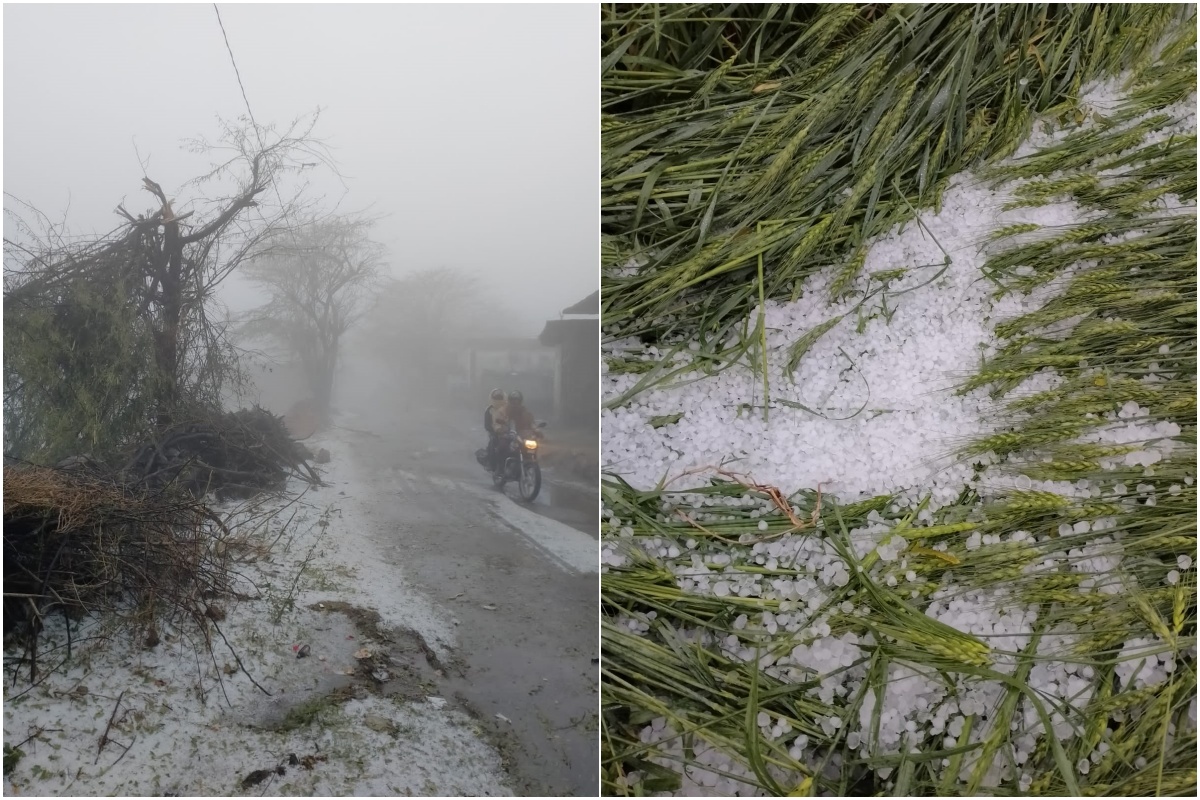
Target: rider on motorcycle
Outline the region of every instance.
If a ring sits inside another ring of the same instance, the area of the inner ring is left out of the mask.
[[[521,499],[526,502],[534,502],[542,485],[542,474],[538,459],[540,432],[545,423],[535,421],[532,414],[525,406],[520,392],[509,393],[505,403],[497,391],[492,394],[492,403],[485,412],[485,424],[490,436],[489,449],[476,451],[476,460],[491,472],[494,486],[502,492],[508,481],[518,482]]]
[[[496,413],[493,423],[498,432],[496,447],[498,465],[494,462],[494,474],[503,471],[505,459],[509,456],[510,441],[507,437],[514,432],[521,439],[533,438],[536,434],[536,427],[534,417],[523,404],[523,396],[518,390],[507,394],[507,401],[502,409]]]
[[[508,393],[507,401],[506,417],[518,434],[526,439],[534,436],[536,432],[534,417],[524,405],[522,394],[518,391]]]
[[[489,459],[493,472],[499,471],[500,451],[500,439],[507,430],[507,425],[505,412],[506,402],[505,393],[497,388],[492,390],[490,397],[490,403],[486,409],[484,417],[485,429],[488,433],[489,439],[487,450]]]

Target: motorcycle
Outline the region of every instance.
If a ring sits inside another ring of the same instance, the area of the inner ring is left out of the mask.
[[[492,474],[494,487],[502,491],[510,480],[517,482],[521,499],[526,502],[532,502],[540,491],[542,480],[540,466],[538,462],[538,450],[542,437],[541,430],[547,426],[545,421],[537,421],[531,438],[524,438],[511,428],[502,438],[499,447],[504,460],[501,470]],[[491,470],[487,449],[476,450],[477,461],[485,468]]]

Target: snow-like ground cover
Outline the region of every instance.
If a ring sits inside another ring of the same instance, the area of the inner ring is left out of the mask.
[[[370,634],[395,629],[416,632],[441,659],[454,647],[453,621],[407,584],[401,571],[381,558],[368,532],[372,522],[360,497],[349,445],[332,435],[311,445],[330,449],[333,458],[321,471],[329,486],[306,492],[298,501],[270,500],[256,510],[243,509],[241,519],[258,518],[259,529],[234,557],[239,577],[234,587],[248,599],[219,601],[226,616],[214,625],[211,657],[193,631],[163,629],[161,643],[150,649],[124,631],[110,634],[99,620],[87,619],[73,625],[72,657],[64,667],[29,687],[27,668],[14,683],[11,671],[17,652],[5,653],[4,740],[23,752],[13,771],[5,775],[5,794],[50,795],[353,795],[508,795],[501,760],[466,713],[435,693],[432,683],[416,681],[397,696],[374,690],[362,672],[380,670],[380,660],[364,661],[359,656],[388,652],[390,645]],[[41,653],[42,669],[62,659],[66,634],[59,616],[48,621]],[[379,620],[365,628],[353,620],[377,611]],[[241,785],[246,777],[263,769],[256,784]],[[295,496],[306,488],[295,480],[288,488]],[[309,657],[298,658],[298,649],[308,645]]]
[[[1022,420],[1006,404],[1060,388],[1069,380],[1050,366],[1024,378],[1017,392],[997,399],[991,385],[955,392],[1006,346],[996,327],[1048,306],[1086,262],[1033,289],[1000,296],[983,270],[990,257],[1013,247],[1013,237],[992,241],[999,231],[1044,236],[1103,220],[1104,213],[1070,201],[1016,207],[1023,180],[995,187],[975,175],[960,175],[935,210],[873,242],[852,296],[830,304],[837,264],[807,280],[798,301],[766,303],[769,402],[757,364],[740,363],[713,375],[683,371],[674,381],[636,394],[603,416],[603,468],[635,490],[607,489],[603,559],[609,594],[623,592],[629,574],[649,585],[637,599],[672,607],[667,627],[659,610],[621,616],[611,637],[629,651],[678,655],[700,687],[720,679],[746,686],[742,665],[756,664],[778,698],[790,686],[803,695],[803,716],[738,708],[732,727],[746,719],[795,764],[767,763],[725,729],[660,705],[649,712],[640,736],[650,763],[683,773],[680,795],[756,794],[772,780],[783,793],[812,791],[811,777],[874,763],[877,779],[908,784],[933,751],[944,792],[1038,791],[1030,764],[1050,760],[1067,781],[1128,759],[1137,771],[1147,766],[1126,733],[1079,713],[1121,690],[1127,694],[1107,708],[1116,720],[1170,678],[1184,655],[1194,664],[1195,647],[1177,644],[1195,582],[1192,556],[1149,570],[1117,517],[1157,505],[1194,503],[1194,472],[1165,487],[1155,473],[1174,454],[1195,455],[1179,426],[1132,400],[1088,418],[1095,423],[1068,445],[1116,448],[1097,456],[1112,480],[1031,480],[1020,457],[988,451],[964,458],[964,446],[1000,435]],[[1123,642],[1114,685],[1080,646],[1104,635],[1091,597],[1159,591],[1174,599],[1174,619],[1163,620],[1132,598],[1155,635]],[[1037,130],[1009,162],[1041,152],[1117,110],[1123,100],[1116,81],[1092,87],[1080,101],[1089,120],[1074,130]],[[993,500],[1012,520],[1048,507],[1081,511],[1052,531],[987,532],[984,509]],[[1194,94],[1129,149],[1196,135]],[[649,347],[627,340],[607,345],[607,358],[686,364],[698,348]],[[622,369],[604,376],[606,400],[624,397],[644,373]],[[1153,702],[1160,753],[1178,734],[1170,705]],[[1143,219],[1194,217],[1194,206],[1168,194]],[[1042,606],[1019,596],[1019,582],[1036,578],[1061,584]],[[1139,379],[1145,385],[1171,379],[1169,343]],[[1042,329],[1042,340],[1064,340],[1083,317],[1076,315]],[[720,654],[704,667],[678,654],[692,641]],[[847,510],[849,530],[820,510],[821,495]],[[1112,375],[1083,369],[1079,376],[1101,387]],[[939,657],[958,663],[953,671],[924,666]],[[1115,245],[1142,234],[1136,229],[1103,241]],[[1195,698],[1184,716],[1189,731],[1195,731]],[[652,629],[671,649],[654,651]],[[621,777],[628,786],[655,773]],[[1017,278],[1033,277],[1033,268],[1020,266]],[[1168,774],[1160,787],[1189,777]],[[744,328],[755,331],[757,309]]]
[[[759,482],[792,490],[817,486],[848,501],[888,493],[903,493],[908,501],[932,492],[931,511],[958,498],[964,486],[980,486],[972,465],[957,456],[961,445],[1002,425],[1002,406],[982,387],[960,396],[954,391],[1001,345],[994,331],[1001,322],[1035,311],[1059,290],[1066,277],[1032,292],[995,298],[996,287],[980,269],[1000,244],[986,245],[990,235],[1010,226],[1032,224],[1044,231],[1089,222],[1103,215],[1069,202],[1007,209],[1022,181],[994,188],[970,174],[958,176],[944,196],[940,213],[929,212],[872,244],[853,296],[830,304],[829,289],[839,270],[836,264],[805,281],[799,301],[766,303],[770,399],[769,418],[764,420],[762,375],[748,365],[738,365],[710,377],[684,373],[677,388],[658,387],[636,395],[624,406],[603,412],[603,469],[647,490],[688,470],[714,465],[752,476]],[[1174,428],[1121,421],[1100,441],[1126,441],[1120,430],[1136,429],[1150,450],[1169,450]],[[1166,112],[1176,121],[1143,140],[1145,144],[1195,132],[1194,104],[1184,103]],[[1093,87],[1080,101],[1089,112],[1109,114],[1119,103],[1119,80]],[[659,347],[643,348],[636,341],[607,343],[605,353],[655,362],[664,356]],[[605,376],[605,400],[620,397],[640,380],[640,374],[622,372]],[[1018,159],[1065,137],[1071,128],[1051,133],[1038,130],[1013,156]],[[1026,394],[1053,388],[1060,379],[1049,369],[1021,386]],[[816,331],[818,335],[792,369],[794,347]],[[688,350],[670,356],[681,365],[688,362]],[[1178,198],[1167,197],[1164,208],[1178,210]],[[757,324],[754,312],[747,323],[751,329]]]

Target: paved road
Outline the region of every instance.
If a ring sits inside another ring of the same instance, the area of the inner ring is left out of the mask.
[[[597,793],[598,725],[597,535],[595,502],[573,490],[557,492],[571,502],[557,502],[552,475],[548,496],[527,507],[492,489],[487,474],[473,462],[473,449],[482,445],[471,436],[470,420],[399,425],[393,415],[347,414],[338,420],[346,439],[353,442],[357,472],[371,487],[355,494],[368,499],[379,552],[455,618],[458,644],[451,669],[453,686],[506,756],[514,792],[524,795],[593,796]]]

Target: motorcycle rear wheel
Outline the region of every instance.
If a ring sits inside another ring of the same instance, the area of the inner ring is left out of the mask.
[[[542,480],[540,466],[537,462],[524,463],[518,486],[521,498],[526,502],[532,502],[537,496],[540,490]]]

